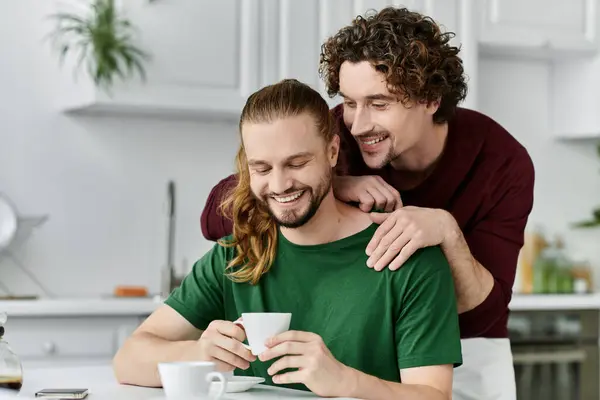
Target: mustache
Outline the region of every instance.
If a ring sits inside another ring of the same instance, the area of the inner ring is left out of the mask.
[[[366,138],[384,136],[390,136],[389,132],[385,131],[372,131],[370,132],[364,133],[356,135],[353,135],[355,139],[361,140]]]
[[[279,197],[298,192],[303,190],[307,190],[309,188],[305,187],[294,187],[280,193],[271,192],[262,194],[263,197],[272,197],[276,196]]]

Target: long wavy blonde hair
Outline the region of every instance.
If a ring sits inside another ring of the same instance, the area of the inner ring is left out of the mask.
[[[268,272],[276,256],[278,231],[276,223],[264,205],[253,196],[250,185],[250,175],[243,140],[240,139],[240,146],[236,156],[237,184],[227,195],[220,207],[221,213],[233,220],[233,231],[232,240],[219,240],[220,245],[227,247],[235,247],[236,254],[227,267],[229,278],[236,282],[258,283],[262,275]],[[265,87],[250,95],[242,111],[239,123],[240,138],[244,123],[270,123],[280,119],[305,114],[312,115],[319,133],[328,145],[337,133],[337,126],[329,111],[328,105],[321,95],[309,86],[294,79],[287,79]]]

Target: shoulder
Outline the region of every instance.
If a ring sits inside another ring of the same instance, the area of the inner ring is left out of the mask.
[[[462,143],[473,142],[479,142],[478,154],[475,160],[477,167],[488,175],[499,178],[497,184],[505,183],[509,185],[522,184],[528,185],[532,183],[535,174],[533,162],[527,149],[501,124],[493,118],[478,111],[462,108],[458,108],[456,113],[450,124],[450,128],[458,141]]]
[[[439,246],[430,246],[418,250],[396,271],[389,271],[394,285],[399,285],[409,290],[413,287],[418,287],[425,282],[435,279],[447,279],[452,280],[451,272],[449,263]]]
[[[229,246],[229,244],[233,243],[233,235],[228,235],[218,240],[211,248],[208,252],[204,254],[196,264],[197,267],[205,268],[209,268],[217,272],[224,272],[226,267],[233,258],[235,257],[236,251],[234,246]]]

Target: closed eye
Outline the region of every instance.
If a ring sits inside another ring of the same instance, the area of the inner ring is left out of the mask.
[[[298,169],[303,167],[304,166],[309,162],[307,161],[302,161],[304,162],[299,162],[291,164],[290,163],[290,168]]]
[[[372,103],[372,107],[376,109],[377,110],[385,110],[388,106],[388,104],[386,103]]]
[[[254,168],[253,171],[258,174],[263,175],[267,174],[271,169],[272,168],[268,168],[262,167],[260,168]]]

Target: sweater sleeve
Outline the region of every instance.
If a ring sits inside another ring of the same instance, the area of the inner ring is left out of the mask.
[[[524,233],[529,215],[533,206],[534,179],[535,175],[533,163],[525,151],[511,167],[512,172],[505,181],[505,190],[499,191],[503,194],[497,201],[495,206],[484,219],[464,236],[476,260],[491,273],[494,278],[494,286],[487,298],[481,304],[459,316],[462,329],[461,335],[463,338],[480,336],[501,318],[506,318],[508,313],[508,306],[511,300],[519,254],[524,242]]]
[[[233,224],[231,220],[220,212],[220,206],[226,195],[237,183],[237,175],[230,175],[220,181],[214,186],[209,194],[200,218],[202,234],[207,240],[216,241],[231,234],[233,229]]]

